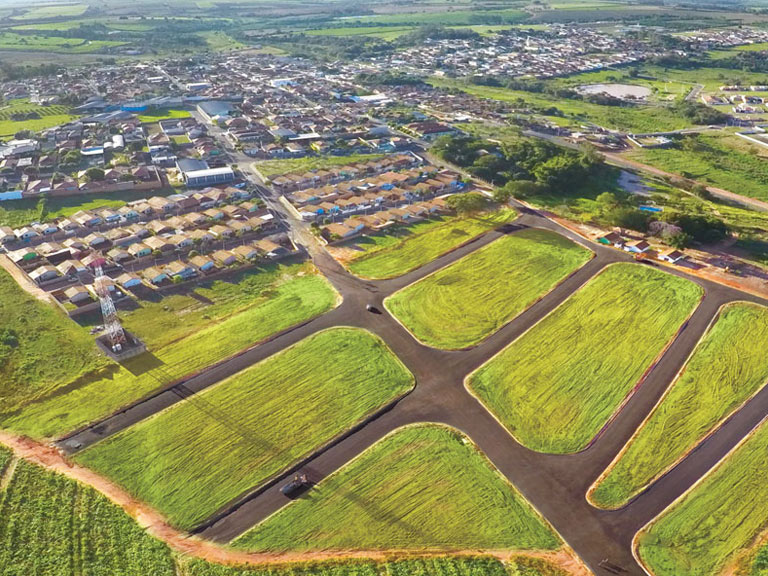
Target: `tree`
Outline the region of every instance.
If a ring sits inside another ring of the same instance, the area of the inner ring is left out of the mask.
[[[446,199],[446,203],[450,208],[454,209],[459,213],[463,215],[473,214],[484,210],[489,205],[489,199],[481,194],[477,193],[466,193],[464,194],[458,194],[451,196]]]
[[[85,173],[85,178],[89,181],[100,181],[104,180],[105,174],[104,170],[97,167],[92,167],[87,169]]]
[[[677,249],[683,249],[687,247],[693,239],[692,236],[684,232],[680,232],[667,238],[666,241],[669,245]]]
[[[705,200],[711,200],[712,196],[708,188],[702,184],[698,183],[692,186],[690,191],[697,196]]]

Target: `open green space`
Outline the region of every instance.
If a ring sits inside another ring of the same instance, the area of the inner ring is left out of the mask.
[[[497,10],[456,10],[412,12],[398,12],[344,19],[344,24],[393,25],[428,25],[432,24],[449,26],[514,23],[527,19],[528,15],[525,11],[510,8]]]
[[[123,45],[124,42],[105,40],[90,40],[83,38],[76,38],[44,35],[44,33],[38,34],[20,34],[5,31],[0,33],[0,50],[19,51],[32,51],[53,52],[67,54],[82,54],[99,52],[106,48]]]
[[[31,103],[26,99],[14,99],[0,105],[0,137],[11,137],[18,132],[24,130],[38,131],[72,121],[77,117],[70,114],[70,108],[62,105],[51,105],[43,106]],[[0,44],[0,50],[4,49]]]
[[[121,576],[175,576],[174,561],[167,546],[149,535],[125,513],[101,494],[61,475],[47,471],[22,459],[17,465],[6,489],[0,492],[0,573],[9,576],[59,576],[79,574]]]
[[[719,573],[742,550],[751,546],[755,540],[768,526],[765,510],[768,505],[768,485],[765,481],[768,470],[768,460],[764,457],[768,449],[768,426],[764,422],[753,436],[728,457],[687,495],[638,536],[638,551],[642,560],[655,576],[710,576]]]
[[[305,264],[290,265],[269,265],[237,275],[230,280],[203,281],[199,288],[183,296],[169,296],[157,303],[138,301],[138,307],[121,313],[125,327],[147,343],[148,352],[118,364],[111,361],[98,372],[84,375],[65,374],[55,379],[54,383],[34,394],[22,387],[15,391],[15,402],[0,405],[0,425],[36,437],[59,435],[107,415],[165,385],[233,355],[277,332],[321,314],[334,306],[338,296],[326,280]],[[35,370],[60,371],[69,350],[73,350],[72,363],[89,357],[72,346],[79,341],[74,337],[69,341],[47,347],[20,346],[17,353],[45,355],[52,360],[30,363]],[[33,335],[29,330],[23,338],[52,338],[57,332],[39,328]],[[8,314],[18,320],[18,307],[9,309]]]
[[[592,255],[588,250],[558,234],[543,230],[525,229],[501,238],[395,294],[386,300],[386,307],[422,342],[433,347],[455,349],[477,344],[512,319],[590,259]]]
[[[192,527],[238,496],[260,484],[334,438],[383,406],[411,389],[414,378],[380,339],[365,331],[352,328],[334,328],[314,335],[205,391],[86,450],[77,456],[77,460],[113,478],[138,497],[164,512],[172,523],[185,528]]]
[[[601,507],[615,508],[622,505],[692,449],[728,415],[762,387],[768,379],[768,362],[762,352],[768,344],[768,309],[751,304],[737,304],[726,307],[700,343],[666,396],[590,496]]]
[[[53,4],[33,7],[27,10],[21,15],[13,17],[14,20],[27,20],[51,18],[64,17],[74,17],[82,15],[88,9],[88,5],[75,3],[70,4],[62,3],[55,3]]]
[[[269,160],[254,163],[253,167],[259,171],[266,179],[283,174],[292,173],[299,173],[308,171],[340,166],[349,165],[361,162],[374,161],[383,158],[385,154],[353,154],[341,156],[312,156],[301,158],[291,159]]]
[[[180,109],[152,109],[136,116],[141,123],[154,123],[162,120],[187,118],[191,116],[191,114],[188,110]]]
[[[729,132],[723,133],[690,135],[677,139],[673,147],[664,149],[635,149],[626,155],[631,159],[739,194],[764,200],[768,199],[768,151],[755,144],[750,143]]]
[[[0,203],[0,225],[16,228],[34,222],[45,222],[70,216],[79,210],[91,210],[103,208],[119,208],[132,201],[146,198],[150,195],[145,191],[127,191],[123,192],[79,194],[63,197],[51,197],[43,199],[31,198],[7,201]],[[177,192],[172,189],[151,191],[151,195],[163,196]]]
[[[636,264],[614,264],[604,270],[549,315],[468,378],[468,386],[518,440],[531,449],[544,452],[567,453],[583,449],[593,439],[692,312],[702,295],[702,289],[694,283],[658,270]]]
[[[235,541],[235,546],[249,550],[270,551],[306,550],[431,550],[484,549],[551,550],[560,547],[559,539],[515,489],[461,433],[443,426],[423,424],[401,429],[388,436],[295,501],[273,515]]]
[[[569,98],[553,98],[547,95],[499,87],[493,87],[477,85],[461,80],[442,78],[430,78],[429,83],[437,87],[454,88],[479,97],[538,109],[552,117],[565,116],[574,126],[586,122],[591,122],[604,127],[639,132],[649,132],[663,130],[673,130],[690,127],[692,123],[668,107],[661,105],[641,104],[626,107],[602,105]]]
[[[406,227],[399,227],[393,231],[382,234],[371,235],[356,239],[348,244],[362,251],[348,263],[349,270],[357,276],[373,279],[381,279],[397,277],[417,268],[454,249],[483,233],[514,220],[517,216],[516,210],[504,208],[500,210],[461,218],[442,219],[431,219]]]
[[[52,304],[37,299],[22,289],[5,269],[0,269],[0,411],[4,412],[16,409],[28,402],[52,394],[63,385],[105,366],[106,362],[99,354],[93,338],[89,336],[88,331],[73,322]]]

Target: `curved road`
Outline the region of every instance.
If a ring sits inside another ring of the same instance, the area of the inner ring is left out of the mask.
[[[608,264],[635,261],[628,254],[589,242],[539,214],[518,204],[522,214],[514,224],[487,234],[407,275],[391,280],[367,281],[352,276],[324,250],[309,246],[315,264],[343,296],[343,304],[328,313],[282,333],[183,382],[174,385],[58,442],[61,448],[72,453],[116,433],[318,331],[340,325],[363,327],[381,337],[416,377],[416,389],[395,404],[261,486],[235,499],[199,526],[196,532],[213,541],[228,542],[289,502],[278,490],[287,477],[300,468],[312,482],[319,482],[394,429],[415,422],[441,422],[455,427],[469,436],[508,479],[540,511],[595,574],[644,575],[632,554],[632,539],[638,530],[667,507],[736,445],[768,412],[768,388],[762,391],[678,465],[624,508],[614,512],[596,509],[584,498],[588,488],[618,453],[667,388],[721,306],[735,300],[767,303],[754,296],[674,270],[669,272],[689,278],[706,289],[700,305],[638,387],[588,448],[576,454],[556,455],[533,452],[518,443],[465,388],[463,378],[544,317]],[[527,226],[552,230],[593,250],[595,257],[528,309],[476,347],[459,351],[442,351],[422,345],[387,312],[382,303],[388,295],[502,236]],[[377,306],[383,314],[372,314],[365,311],[366,303]]]

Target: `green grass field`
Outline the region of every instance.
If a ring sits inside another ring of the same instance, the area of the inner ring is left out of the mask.
[[[745,141],[730,133],[690,135],[674,148],[664,149],[636,149],[627,154],[628,158],[674,173],[683,175],[735,193],[764,200],[768,199],[768,153],[758,146]]]
[[[24,291],[4,269],[0,270],[0,353],[0,410],[5,411],[13,410],[34,399],[54,393],[61,386],[105,365],[105,361],[100,357],[94,341],[87,331],[73,322],[51,304],[40,301]]]
[[[42,106],[30,103],[28,99],[13,99],[0,105],[0,137],[11,137],[16,133],[22,130],[29,130],[38,131],[69,122],[78,117],[70,114],[70,108],[62,105],[56,105]],[[38,117],[21,120],[14,120],[14,115],[26,115],[33,114]],[[2,34],[0,34],[0,50],[5,48],[2,44]]]
[[[200,560],[192,559],[182,564],[178,576],[567,576],[566,572],[543,559],[518,555],[513,555],[502,562],[495,558],[478,556],[414,558],[394,559],[384,562],[377,562],[361,560],[303,564],[292,564],[283,566],[245,567],[235,567],[212,564]]]
[[[526,229],[501,238],[395,294],[386,300],[386,306],[422,343],[439,348],[455,349],[476,345],[520,313],[590,259],[592,255],[589,251],[557,234],[545,230]]]
[[[442,426],[424,424],[401,429],[385,438],[291,504],[287,506],[235,541],[236,547],[258,551],[318,550],[433,550],[484,549],[553,550],[560,546],[560,540],[517,492],[490,464],[484,456],[459,432]]]
[[[429,82],[434,86],[446,88],[455,88],[478,97],[507,102],[523,102],[527,105],[546,110],[555,107],[569,120],[572,126],[590,122],[609,128],[640,132],[681,129],[691,126],[691,122],[665,106],[655,105],[639,105],[632,107],[606,106],[574,99],[560,98],[554,99],[546,95],[503,88],[474,85],[461,80],[442,78],[431,78]]]
[[[342,156],[312,156],[303,158],[291,159],[269,160],[254,163],[253,167],[259,171],[265,178],[271,178],[283,174],[296,172],[301,173],[308,171],[332,167],[348,165],[363,162],[378,160],[385,156],[384,154],[353,154]]]
[[[128,515],[95,490],[22,460],[17,465],[5,491],[0,491],[0,573],[9,576],[61,576],[74,574],[136,576],[174,576],[174,561],[166,545],[149,536]]]
[[[764,346],[768,346],[768,309],[750,304],[735,304],[727,307],[699,345],[669,392],[604,480],[598,484],[591,497],[594,502],[603,507],[614,508],[622,505],[691,449],[725,417],[761,388],[768,379],[768,364],[762,352]]]
[[[414,378],[381,341],[368,332],[351,328],[335,328],[314,335],[188,400],[86,450],[77,456],[77,460],[113,478],[134,494],[164,512],[173,523],[185,528],[192,527],[241,494],[253,488],[326,443],[387,403],[410,390]]]
[[[348,263],[349,270],[357,276],[373,279],[384,279],[400,276],[425,264],[461,245],[483,233],[514,220],[518,216],[515,210],[505,208],[498,211],[481,214],[461,219],[431,220],[406,227],[399,228],[396,232],[368,236],[355,240],[350,243],[363,251]]]
[[[768,527],[765,511],[768,504],[768,484],[764,481],[768,473],[768,460],[764,457],[768,449],[768,426],[764,423],[753,436],[729,457],[681,501],[663,515],[638,537],[638,548],[640,557],[656,576],[709,576],[720,573],[723,568],[736,554],[752,545],[756,537]]]
[[[123,42],[104,40],[90,40],[83,38],[75,38],[46,35],[44,32],[38,35],[28,34],[20,34],[12,32],[0,32],[0,50],[15,51],[51,52],[63,54],[85,54],[99,52],[106,48],[123,45]]]
[[[180,109],[161,109],[159,110],[149,110],[142,114],[136,115],[140,122],[145,123],[154,123],[162,120],[187,118],[191,116],[191,114],[188,110]]]
[[[81,378],[62,376],[52,385],[34,396],[20,389],[15,403],[0,408],[0,425],[36,437],[59,435],[106,415],[162,386],[230,356],[282,330],[325,312],[334,306],[338,296],[326,280],[303,265],[271,266],[239,276],[233,284],[223,281],[205,283],[202,288],[185,297],[168,297],[155,306],[146,302],[133,312],[121,313],[125,326],[145,341],[150,352],[127,360],[121,365],[112,362],[98,374]],[[77,339],[73,338],[66,345],[60,344],[38,351],[29,346],[23,346],[24,354],[56,354],[57,362],[41,361],[37,370],[60,370],[61,349],[70,350]],[[35,338],[51,338],[50,331],[41,329]],[[73,358],[82,362],[83,353],[73,354]],[[18,309],[14,309],[12,316],[18,319]],[[212,305],[205,307],[206,300],[212,300]]]
[[[455,10],[393,13],[359,17],[352,19],[345,19],[345,24],[349,24],[392,25],[415,25],[419,26],[432,24],[449,26],[514,23],[527,19],[528,15],[521,10],[513,9],[502,9],[500,10]]]
[[[14,20],[25,20],[40,19],[62,17],[74,17],[82,15],[88,9],[88,5],[75,3],[69,4],[57,4],[53,4],[30,8],[21,15],[13,17]]]
[[[557,453],[568,453],[583,449],[596,435],[693,310],[702,295],[702,289],[690,281],[653,269],[635,264],[616,264],[607,268],[548,316],[469,377],[468,386],[520,442],[533,450]]]

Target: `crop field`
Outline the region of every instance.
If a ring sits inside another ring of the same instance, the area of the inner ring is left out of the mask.
[[[21,15],[13,18],[15,20],[28,20],[62,17],[74,17],[82,15],[88,8],[87,4],[63,4],[54,4],[35,7],[28,10]]]
[[[720,573],[724,566],[740,551],[750,546],[758,535],[768,527],[765,512],[768,502],[768,485],[765,481],[768,470],[768,461],[765,457],[768,446],[768,426],[764,423],[746,442],[727,458],[683,499],[651,525],[638,539],[638,549],[641,558],[656,576],[709,576]]]
[[[515,9],[503,9],[499,10],[459,10],[410,13],[401,13],[381,14],[356,18],[349,18],[344,20],[345,24],[396,25],[427,25],[431,24],[448,26],[515,23],[525,20],[528,16],[525,12]]]
[[[460,432],[442,426],[422,424],[401,429],[388,436],[298,499],[273,515],[234,542],[236,547],[258,551],[384,549],[417,550],[485,549],[552,550],[560,547],[560,541],[539,516]]]
[[[241,494],[253,488],[332,439],[397,397],[409,391],[413,384],[413,377],[381,341],[366,331],[350,328],[335,328],[316,334],[211,388],[82,452],[76,459],[115,479],[133,493],[165,513],[173,523],[185,528],[192,527]]]
[[[373,279],[382,279],[400,276],[415,269],[456,248],[481,234],[514,220],[518,216],[515,210],[505,208],[494,212],[484,213],[462,219],[432,220],[399,229],[395,232],[368,236],[355,240],[350,244],[363,251],[346,264],[351,272],[358,276]]]
[[[559,98],[555,100],[545,95],[503,88],[474,85],[460,80],[441,78],[431,78],[429,82],[436,87],[455,88],[478,97],[505,102],[523,102],[530,106],[544,110],[556,108],[568,118],[573,125],[587,121],[606,127],[637,132],[643,132],[663,130],[673,130],[690,127],[692,123],[665,106],[655,105],[639,105],[631,107],[605,106],[573,99]]]
[[[291,159],[269,160],[254,163],[253,167],[257,169],[265,178],[269,178],[283,174],[295,172],[302,172],[363,162],[376,160],[386,156],[383,154],[352,154],[343,156],[312,156],[303,158]]]
[[[4,493],[0,490],[0,574],[9,575],[57,576],[71,574],[138,576],[174,576],[174,563],[169,550],[164,544],[147,535],[129,516],[99,493],[74,481],[22,460],[19,461]]]
[[[42,106],[30,103],[27,99],[17,99],[8,101],[0,107],[0,137],[12,136],[17,132],[23,130],[31,130],[36,131],[72,121],[77,117],[70,114],[70,110],[67,106],[59,105]],[[1,39],[2,35],[0,33],[0,50],[4,49]],[[27,118],[19,119],[23,116],[28,116]]]
[[[11,412],[18,409],[26,403],[53,393],[63,385],[89,372],[103,367],[105,362],[100,356],[93,340],[85,329],[77,325],[51,304],[39,301],[21,288],[4,269],[0,269],[0,365],[2,372],[0,383],[0,404],[3,412]]]
[[[622,505],[691,449],[725,417],[761,388],[768,380],[768,362],[762,352],[768,344],[768,309],[754,305],[738,304],[728,306],[699,345],[667,395],[604,479],[597,486],[591,497],[599,506],[614,508]]]
[[[768,199],[768,164],[765,150],[756,145],[747,142],[732,134],[722,135],[701,134],[696,136],[688,136],[678,141],[675,147],[664,149],[637,149],[626,155],[630,158],[670,172],[694,179],[743,195],[764,200]]]
[[[18,412],[0,413],[0,425],[38,438],[59,435],[106,415],[164,385],[228,357],[276,333],[331,309],[336,304],[337,294],[324,278],[303,267],[273,266],[243,275],[238,282],[217,281],[209,288],[203,288],[185,297],[167,297],[158,306],[142,301],[138,309],[121,314],[127,329],[137,334],[148,346],[149,352],[133,358],[120,365],[111,362],[101,372],[80,378],[59,378],[57,384],[62,390],[51,389]],[[41,349],[61,355],[62,345]],[[199,304],[207,299],[220,302],[207,307]],[[48,330],[40,330],[37,337],[52,337]],[[19,391],[20,400],[28,395]]]
[[[192,115],[189,111],[182,109],[163,109],[161,110],[150,110],[137,116],[140,122],[145,123],[154,123],[162,120],[187,118]]]
[[[557,453],[576,452],[588,445],[691,313],[702,295],[701,287],[689,281],[654,269],[634,264],[616,264],[608,267],[549,315],[468,378],[468,386],[520,442],[533,450]]]
[[[82,38],[74,38],[54,36],[50,36],[43,34],[19,34],[11,32],[0,32],[0,50],[53,52],[67,54],[81,54],[98,52],[107,47],[121,46],[125,42],[102,40],[90,40]]]
[[[386,306],[420,341],[437,348],[457,349],[475,345],[500,328],[590,259],[592,255],[588,250],[553,232],[533,229],[526,229],[503,237],[393,295],[385,301]]]
[[[308,564],[295,564],[273,567],[234,567],[212,564],[193,558],[180,566],[179,576],[567,576],[564,571],[543,559],[518,555],[513,555],[503,561],[488,557],[451,557],[411,558],[381,562],[355,560]]]

